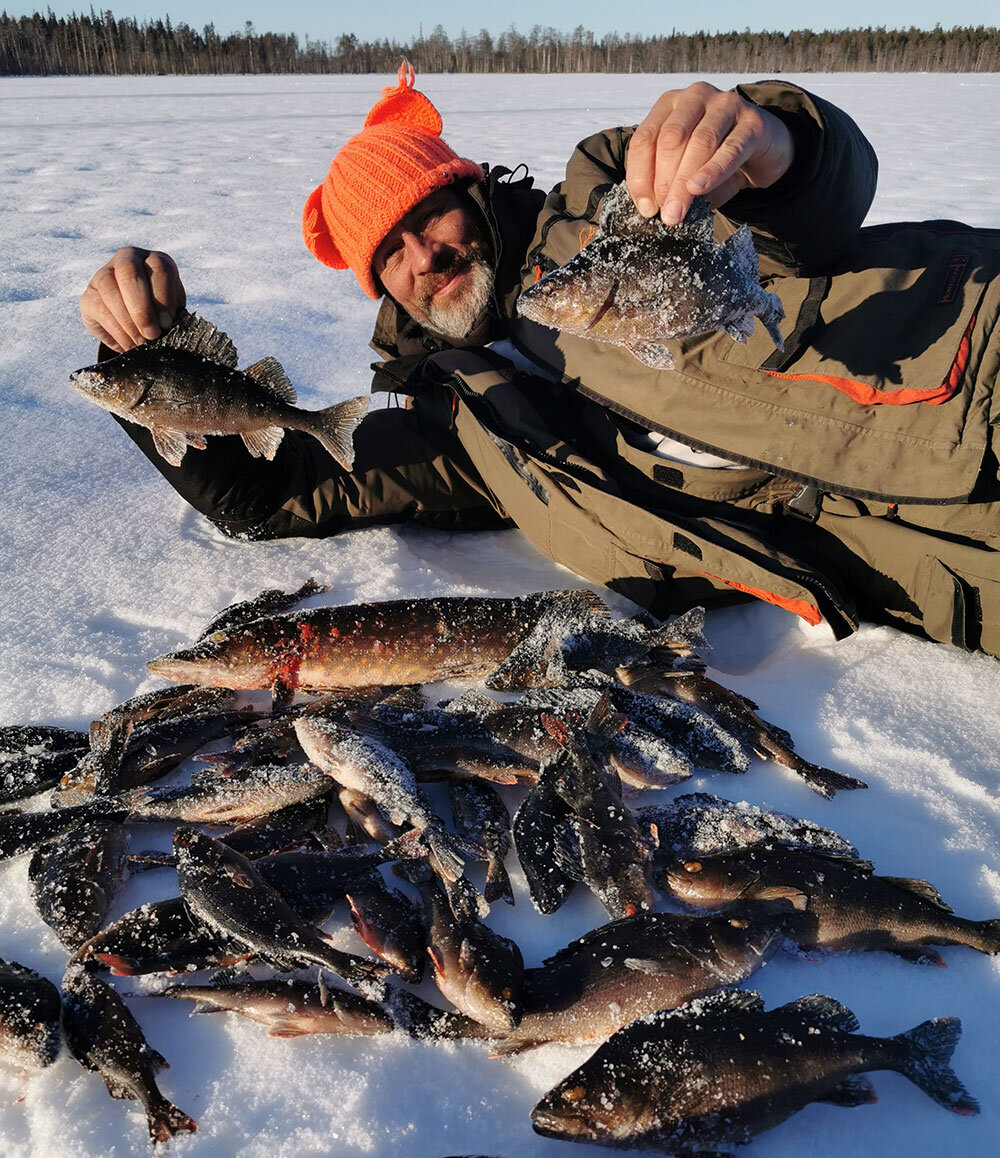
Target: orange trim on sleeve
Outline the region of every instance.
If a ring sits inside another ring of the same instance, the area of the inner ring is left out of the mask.
[[[795,381],[802,380],[822,382],[841,391],[861,405],[905,405],[915,403],[937,405],[949,400],[957,391],[968,362],[971,345],[971,333],[977,316],[974,312],[963,335],[948,374],[939,386],[925,389],[906,389],[894,391],[880,391],[867,384],[848,378],[816,374],[792,374],[771,370],[764,371],[771,376]]]
[[[818,625],[822,620],[822,615],[816,607],[804,600],[789,599],[768,591],[753,588],[733,580],[726,579],[706,572],[698,572],[711,580],[719,582],[738,590],[756,597],[768,603],[781,607],[798,615],[811,625]]]

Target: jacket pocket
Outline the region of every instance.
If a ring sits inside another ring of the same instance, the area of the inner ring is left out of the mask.
[[[955,223],[931,222],[918,225],[883,227],[862,231],[864,242],[831,277],[815,310],[815,322],[803,333],[801,325],[782,327],[788,335],[785,356],[775,356],[759,326],[747,346],[727,350],[725,361],[758,370],[767,377],[834,389],[862,406],[939,405],[959,392],[972,355],[975,324],[987,287],[1000,265],[1000,237],[990,231],[976,231]],[[799,319],[810,305],[797,285],[785,287],[780,278],[770,288],[780,293],[788,315]],[[812,293],[821,279],[813,279]]]
[[[925,556],[918,588],[918,600],[922,613],[924,630],[932,639],[970,650],[982,650],[995,656],[1000,654],[1000,553],[983,553],[982,565],[950,565],[933,556]]]

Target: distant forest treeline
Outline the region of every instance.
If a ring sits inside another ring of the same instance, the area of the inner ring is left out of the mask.
[[[535,26],[526,35],[513,27],[494,38],[487,30],[451,39],[439,24],[430,34],[408,42],[389,41],[365,42],[343,33],[334,44],[308,39],[301,46],[295,34],[257,33],[249,21],[243,33],[220,36],[211,23],[199,31],[183,23],[173,25],[169,18],[139,23],[133,18],[116,19],[110,11],[97,15],[91,7],[89,14],[57,19],[52,12],[19,17],[0,14],[0,76],[267,73],[394,73],[404,55],[421,72],[502,73],[595,72],[707,73],[716,72],[766,74],[785,72],[886,71],[1000,72],[1000,32],[997,28],[871,29],[818,32],[741,32],[640,37],[612,34],[597,39],[580,25],[571,33]]]

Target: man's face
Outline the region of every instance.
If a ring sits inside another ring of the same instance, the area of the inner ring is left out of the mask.
[[[372,271],[385,290],[411,317],[434,332],[455,340],[468,336],[489,303],[493,280],[492,245],[475,209],[454,189],[446,186],[431,193],[404,216],[385,236],[373,255]]]

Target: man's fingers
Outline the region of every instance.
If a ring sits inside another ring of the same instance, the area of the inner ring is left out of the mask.
[[[90,286],[81,300],[81,312],[88,332],[111,348],[120,353],[138,344],[134,335],[123,328],[114,315],[107,307],[102,300],[93,295]]]
[[[148,274],[152,299],[157,315],[156,319],[162,329],[169,328],[186,305],[186,295],[176,265],[168,255],[154,251],[148,255],[145,263]]]
[[[685,89],[663,93],[629,141],[625,181],[638,210],[649,218],[658,212],[665,224],[675,225],[683,220],[696,194],[711,195],[712,205],[719,205],[748,184],[767,188],[787,171],[793,155],[793,142],[785,124],[771,114],[745,100],[735,91],[724,92],[705,82],[697,82]]]
[[[113,268],[119,292],[118,299],[112,298],[107,303],[123,326],[131,325],[140,337],[139,341],[158,338],[161,332],[158,307],[154,301],[147,267],[148,253],[139,250],[134,255],[114,262]]]

